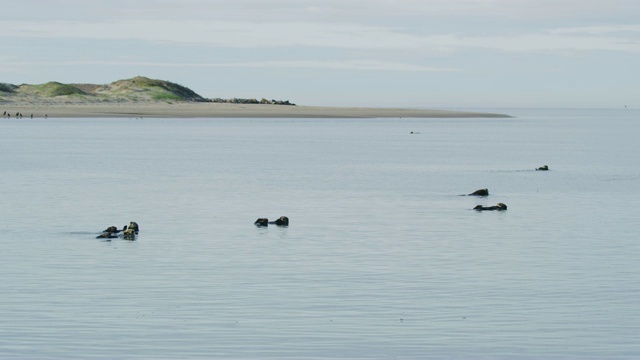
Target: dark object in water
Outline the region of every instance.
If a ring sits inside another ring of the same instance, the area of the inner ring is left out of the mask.
[[[127,229],[127,228],[126,224],[123,228],[124,229],[118,229],[114,226],[111,226],[104,230],[102,231],[105,233],[111,233],[116,234]]]
[[[274,224],[278,226],[287,226],[289,225],[289,221],[288,217],[284,216],[279,217],[276,221],[272,222]]]
[[[484,197],[489,195],[489,192],[487,188],[483,189],[480,189],[473,192],[467,195],[472,196],[477,196]]]
[[[139,230],[139,227],[137,223],[132,221],[129,224],[129,229],[131,229],[136,233],[134,234],[138,234]]]
[[[287,226],[289,225],[289,221],[288,217],[284,216],[280,216],[277,220],[273,221],[269,221],[268,218],[258,218],[254,223],[255,226],[262,227],[266,227],[270,224],[273,224],[279,226]]]
[[[106,232],[106,231],[96,237],[98,239],[107,238],[109,239],[113,238],[117,238],[117,236],[116,234],[111,232]]]
[[[128,240],[135,240],[135,236],[137,232],[132,228],[129,228],[123,232],[123,239]]]
[[[118,229],[114,226],[111,226],[104,230],[102,234],[99,235],[95,238],[104,238],[108,239],[117,238],[118,233],[122,232],[123,238],[129,240],[135,240],[135,235],[138,234],[139,228],[138,224],[135,222],[130,222],[128,226],[126,224],[122,229]]]
[[[538,171],[548,171],[549,169],[547,165],[544,165],[536,169]]]
[[[498,204],[494,206],[490,206],[476,205],[478,206],[474,207],[474,210],[481,211],[491,211],[495,210],[502,211],[507,210],[507,206],[503,203],[498,203]]]

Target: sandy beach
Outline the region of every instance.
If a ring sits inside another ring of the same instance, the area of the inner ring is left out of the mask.
[[[85,103],[37,103],[5,102],[0,104],[0,113],[5,111],[15,118],[15,113],[21,113],[24,118],[41,118],[45,117],[52,118],[111,118],[144,117],[199,118],[502,118],[510,116],[503,114],[456,111],[389,108],[355,107],[288,106],[284,105],[214,103],[208,102],[182,102],[178,103],[156,102],[107,102]]]

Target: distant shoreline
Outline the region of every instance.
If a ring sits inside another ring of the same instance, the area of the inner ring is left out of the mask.
[[[21,113],[24,119],[29,119],[33,113],[33,118],[55,118],[126,118],[137,117],[160,118],[511,118],[505,114],[459,111],[392,108],[358,107],[289,106],[265,104],[240,104],[201,102],[115,102],[93,103],[26,103],[9,101],[0,103],[0,112],[8,112],[14,119],[16,113]]]

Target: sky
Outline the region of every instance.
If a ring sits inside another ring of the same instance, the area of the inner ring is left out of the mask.
[[[117,0],[0,0],[3,15],[0,24],[0,82],[15,84],[40,84],[48,82],[107,84],[114,81],[139,76],[172,81],[188,87],[207,98],[247,98],[288,100],[299,105],[446,108],[640,108],[640,0]]]

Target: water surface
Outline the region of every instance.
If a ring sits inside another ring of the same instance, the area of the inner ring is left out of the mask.
[[[637,358],[640,354],[640,307],[640,247],[637,234],[640,173],[639,111],[590,110],[507,110],[515,119],[7,119],[0,120],[0,225],[4,229],[0,257],[0,358],[79,359],[143,358],[148,359],[257,359],[594,358]],[[106,226],[120,226],[136,220],[142,229],[137,241],[94,239]],[[290,217],[291,227],[256,228],[251,224],[259,217],[278,218],[281,214]],[[470,211],[476,204],[494,205],[500,201],[510,206],[507,212]],[[458,196],[485,187],[492,193],[486,198]],[[533,170],[548,163],[549,172]]]

